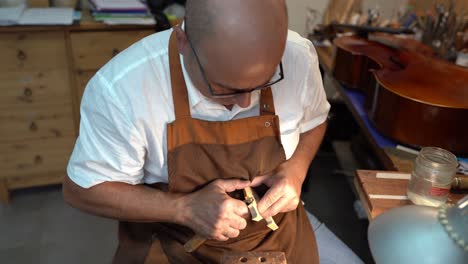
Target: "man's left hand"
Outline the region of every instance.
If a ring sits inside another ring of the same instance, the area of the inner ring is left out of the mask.
[[[279,213],[285,213],[296,209],[300,200],[301,189],[305,176],[307,170],[295,165],[295,164],[290,161],[286,161],[279,166],[275,171],[269,174],[256,177],[252,182],[251,186],[254,187],[263,184],[268,185],[269,189],[258,203],[258,208],[263,218],[274,216]]]

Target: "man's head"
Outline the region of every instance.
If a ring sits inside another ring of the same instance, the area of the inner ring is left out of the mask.
[[[206,96],[217,102],[228,106],[235,104],[246,108],[250,103],[250,94],[242,94],[221,98],[212,96],[212,92],[219,94],[247,91],[279,78],[279,65],[284,51],[287,34],[287,13],[285,0],[229,0],[224,1],[214,0],[188,0],[186,7],[185,32],[181,28],[176,28],[180,51],[184,58],[186,68],[195,86]]]

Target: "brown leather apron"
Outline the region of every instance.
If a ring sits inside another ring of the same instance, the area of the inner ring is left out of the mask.
[[[275,170],[286,159],[280,139],[279,118],[275,114],[273,98],[270,87],[262,92],[260,102],[260,116],[222,122],[210,122],[191,118],[187,90],[182,71],[175,33],[170,37],[169,53],[172,89],[176,120],[167,125],[169,191],[174,192],[190,193],[217,179],[240,179],[251,180],[255,177]],[[280,251],[285,253],[288,263],[295,264],[308,263],[318,263],[317,246],[313,232],[304,208],[300,202],[297,209],[291,212],[278,214],[274,218],[280,229],[272,232],[266,225],[265,221],[256,222],[249,220],[245,230],[241,231],[239,237],[224,242],[209,240],[195,252],[191,254],[185,252],[182,245],[195,234],[189,229],[175,224],[155,223],[148,224],[121,222],[119,226],[119,248],[114,259],[114,263],[219,263],[224,253],[255,251],[261,252]]]

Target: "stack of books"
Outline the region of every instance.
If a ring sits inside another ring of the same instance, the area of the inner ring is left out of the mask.
[[[156,23],[147,6],[143,3],[138,0],[89,0],[89,6],[93,16],[95,20],[103,22],[107,24],[136,24],[151,25]]]

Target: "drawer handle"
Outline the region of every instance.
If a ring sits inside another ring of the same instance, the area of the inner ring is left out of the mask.
[[[23,96],[30,97],[32,96],[32,90],[30,88],[26,87],[24,90],[23,94],[25,95]]]
[[[33,131],[37,131],[38,129],[38,128],[35,122],[33,120],[30,125],[30,130]]]
[[[19,60],[24,61],[26,59],[26,55],[24,51],[20,50],[18,50],[17,57]]]
[[[115,48],[112,50],[112,56],[115,56],[120,52],[119,49]]]
[[[35,164],[41,164],[43,160],[41,156],[40,155],[36,155],[34,159]]]

